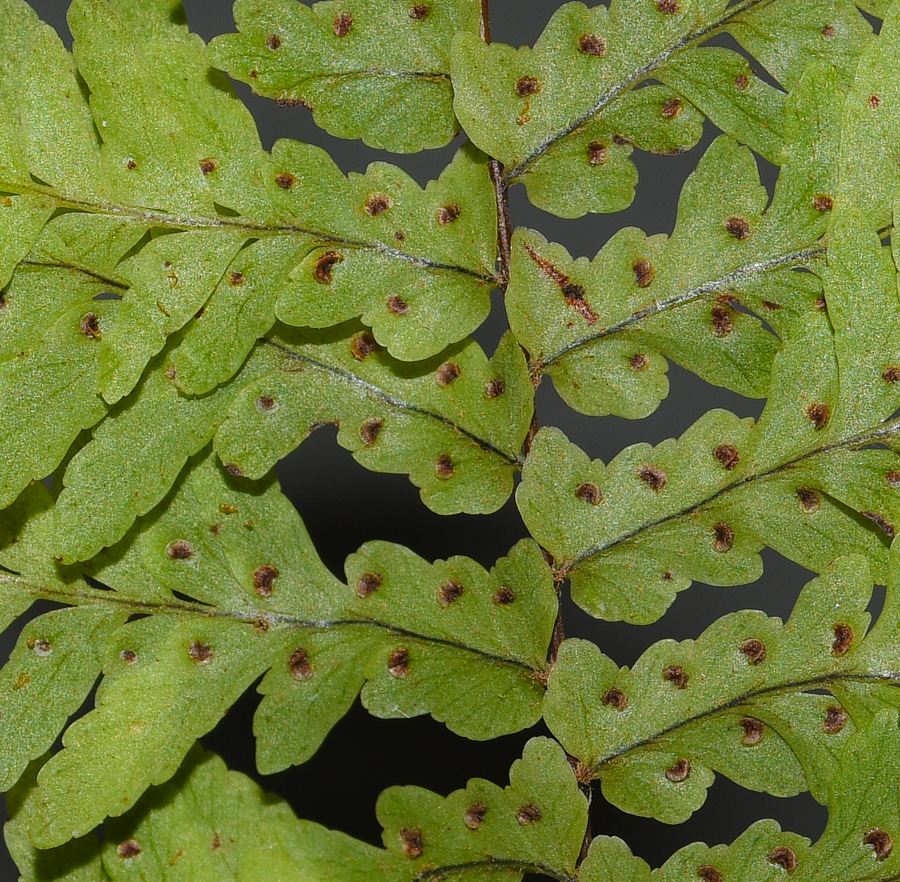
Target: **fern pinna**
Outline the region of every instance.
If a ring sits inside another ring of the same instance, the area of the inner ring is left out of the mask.
[[[23,0],[0,0],[0,617],[21,633],[0,678],[0,782],[10,796],[6,841],[24,880],[482,880],[537,874],[564,881],[898,880],[900,831],[900,560],[890,547],[900,521],[900,302],[891,230],[900,168],[900,3],[874,0],[610,0],[609,5],[562,4],[533,48],[491,42],[487,0],[326,0],[237,0],[236,31],[205,43],[189,32],[179,0],[72,0],[72,53]],[[383,849],[305,820],[195,744],[255,682],[262,697],[253,722],[260,773],[306,762],[356,700],[380,718],[430,714],[458,735],[483,741],[545,723],[501,786],[478,778],[445,798],[418,787],[390,787],[377,802]],[[364,468],[408,475],[428,508],[441,515],[495,513],[513,494],[529,534],[489,569],[461,555],[431,562],[392,542],[369,541],[347,559],[343,580],[329,572],[273,474],[274,465],[326,422]],[[564,638],[561,591],[598,619],[650,624],[694,581],[737,586],[759,577],[767,547],[814,572],[786,623],[750,609],[726,615],[693,640],[656,643],[625,669],[590,641]],[[587,820],[592,793],[633,814],[680,824],[701,806],[716,774],[778,797],[807,791],[829,810],[828,828],[816,843],[760,820],[729,846],[688,845],[656,870]],[[712,409],[676,440],[630,446],[604,464],[535,417],[535,389],[546,377],[574,411],[642,419],[667,396],[669,361],[737,394],[765,400],[759,420]],[[682,153],[698,143],[707,121],[720,130],[684,187],[671,236],[621,228],[590,261],[511,221],[508,189],[522,183],[532,204],[566,219],[627,208],[638,182],[631,152]],[[403,154],[465,141],[425,188],[389,162],[346,177],[322,148],[284,139],[266,151],[228,76],[283,104],[305,104],[326,132]],[[472,339],[501,288],[510,328],[491,355]],[[779,167],[773,197],[760,182],[754,152]],[[872,614],[873,585],[888,586],[882,611]]]

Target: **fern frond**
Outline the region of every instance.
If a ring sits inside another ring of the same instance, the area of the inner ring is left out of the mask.
[[[319,2],[310,8],[289,0],[238,0],[233,10],[239,33],[219,36],[209,45],[211,62],[280,104],[308,106],[317,124],[338,137],[362,139],[368,145],[404,154],[447,144],[460,129],[453,108],[453,90],[450,80],[449,46],[456,31],[479,34],[481,8],[479,0],[444,0],[438,3],[398,3],[393,0],[367,0],[361,3]]]
[[[211,729],[235,700],[262,674],[262,700],[255,722],[261,768],[270,772],[307,759],[361,691],[363,703],[377,716],[410,716],[428,712],[468,738],[492,738],[536,723],[544,690],[540,679],[557,611],[551,573],[534,542],[522,541],[488,573],[466,557],[429,565],[405,549],[383,542],[370,543],[347,561],[347,585],[341,585],[319,562],[296,512],[271,480],[254,486],[228,476],[209,453],[185,477],[162,508],[133,528],[126,541],[80,568],[108,590],[48,576],[46,538],[40,515],[18,531],[13,549],[1,561],[21,574],[3,575],[0,588],[8,616],[22,610],[23,599],[47,599],[73,607],[36,618],[28,627],[2,677],[4,710],[0,725],[3,780],[9,787],[30,760],[52,745],[69,714],[87,695],[102,665],[104,675],[93,710],[73,723],[62,736],[65,747],[41,772],[39,793],[43,807],[35,840],[46,846],[59,843],[130,807],[148,785],[169,779],[195,739]]]
[[[589,9],[580,3],[568,3],[557,11],[533,49],[483,43],[469,34],[456,36],[452,71],[457,115],[475,143],[504,164],[507,182],[525,182],[532,202],[563,217],[619,210],[630,204],[637,175],[628,158],[632,144],[652,150],[688,149],[701,135],[694,106],[725,132],[777,163],[782,160],[784,93],[758,77],[744,57],[729,49],[701,46],[713,34],[729,33],[753,53],[788,90],[795,87],[807,62],[815,59],[835,65],[842,84],[850,81],[861,48],[870,37],[870,27],[850,0],[810,3],[798,0],[746,0],[730,5],[724,0],[689,0],[638,4],[625,0]],[[642,104],[640,85],[654,77],[667,85],[660,102],[629,113],[632,103]],[[662,138],[657,132],[665,127],[679,129],[680,138]]]

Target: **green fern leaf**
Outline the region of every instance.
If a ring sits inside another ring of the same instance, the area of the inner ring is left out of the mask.
[[[309,758],[362,689],[363,704],[379,717],[430,713],[467,738],[493,738],[537,722],[544,689],[540,680],[557,610],[551,574],[534,542],[522,541],[489,574],[466,557],[429,565],[404,549],[385,543],[371,543],[347,561],[348,586],[340,585],[317,558],[295,511],[271,480],[253,488],[227,475],[210,454],[190,471],[164,506],[133,529],[126,541],[81,568],[111,591],[55,580],[41,572],[5,577],[0,586],[10,614],[21,610],[21,594],[76,606],[37,618],[25,632],[0,685],[12,698],[0,721],[7,785],[56,738],[69,713],[84,700],[102,665],[104,675],[94,709],[71,725],[63,736],[64,747],[41,772],[39,792],[41,810],[32,830],[36,843],[55,845],[130,807],[147,786],[172,776],[194,739],[211,729],[240,694],[265,673],[260,689],[264,696],[255,723],[261,769],[274,771]],[[2,559],[8,567],[48,559],[40,518],[16,535],[15,553]],[[52,679],[56,665],[79,667],[79,690],[74,672],[58,685]],[[146,617],[123,624],[135,612]]]
[[[326,332],[282,332],[269,338],[274,355],[273,369],[245,386],[216,435],[215,445],[220,458],[231,470],[253,478],[261,477],[320,424],[336,421],[341,427],[337,438],[366,467],[377,471],[408,472],[430,508],[441,513],[496,511],[510,496],[515,472],[521,463],[519,452],[531,422],[533,389],[521,351],[511,335],[506,335],[489,361],[475,342],[456,345],[430,361],[403,366],[379,349],[369,334],[355,325]]]
[[[220,36],[210,45],[211,62],[280,104],[309,106],[317,123],[331,134],[346,138],[360,138],[370,146],[404,154],[446,145],[460,129],[453,111],[453,90],[450,82],[448,50],[453,35],[459,31],[478,34],[482,9],[478,0],[453,0],[437,3],[398,3],[393,0],[366,0],[349,5],[335,1],[316,4],[311,8],[286,0],[239,0],[233,9],[239,33]]]
[[[504,162],[507,182],[525,182],[534,204],[565,217],[622,209],[631,202],[636,174],[628,159],[632,143],[652,149],[687,149],[695,143],[701,130],[689,106],[694,105],[722,129],[777,164],[782,159],[784,94],[756,76],[746,59],[731,50],[698,45],[714,33],[728,32],[747,43],[787,88],[795,86],[806,62],[814,58],[836,65],[840,80],[847,82],[871,29],[851,2],[836,0],[817,4],[747,0],[730,6],[723,0],[698,0],[641,5],[639,12],[626,1],[588,9],[580,3],[569,3],[557,11],[533,49],[483,43],[471,35],[458,34],[454,45],[453,74],[456,113],[477,146]],[[635,100],[634,87],[654,77],[671,87],[661,105],[648,114],[648,131],[662,128],[654,113],[660,113],[681,136],[658,141],[615,125],[619,105]]]

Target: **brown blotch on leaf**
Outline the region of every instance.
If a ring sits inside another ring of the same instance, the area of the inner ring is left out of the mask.
[[[624,146],[628,145],[632,143],[628,138],[620,134],[613,134],[613,143],[619,146]]]
[[[127,649],[121,651],[120,658],[124,663],[129,665],[134,663],[137,659],[137,655],[134,651]]]
[[[821,430],[827,424],[830,414],[830,406],[821,402],[811,404],[806,411],[807,417],[811,420],[816,430]]]
[[[885,479],[888,484],[893,488],[900,488],[900,471],[896,470],[893,470],[885,475]]]
[[[275,399],[267,395],[261,395],[257,397],[255,404],[258,410],[265,412],[269,412],[275,409],[277,403]]]
[[[365,572],[357,581],[355,589],[357,594],[363,598],[367,598],[374,594],[383,583],[383,578],[381,574],[370,572]]]
[[[410,305],[397,295],[391,295],[387,301],[387,305],[390,312],[394,315],[399,316],[408,314],[410,311]]]
[[[348,12],[341,12],[335,19],[333,23],[333,31],[336,36],[341,38],[349,34],[353,24],[353,15]]]
[[[365,421],[360,427],[359,432],[362,442],[365,447],[372,447],[376,442],[380,434],[383,427],[383,419],[377,417],[373,417]]]
[[[745,241],[751,236],[751,229],[748,221],[744,218],[740,216],[731,216],[725,220],[723,225],[726,231],[732,236],[740,241]]]
[[[776,302],[771,301],[767,300],[763,300],[761,304],[764,308],[770,311],[777,311],[783,309],[782,305]]]
[[[643,353],[637,353],[629,358],[629,368],[636,373],[644,370],[649,366],[649,358]]]
[[[266,39],[265,44],[268,49],[274,51],[280,48],[282,42],[280,36],[276,34],[270,34]]]
[[[537,78],[530,76],[523,76],[515,83],[515,92],[520,97],[527,97],[538,93],[541,89],[541,84]]]
[[[141,854],[143,850],[140,844],[135,839],[130,839],[122,842],[117,846],[116,851],[117,855],[123,859],[128,859],[136,857]]]
[[[883,371],[881,376],[886,382],[895,383],[900,381],[900,367],[896,366],[889,366]]]
[[[727,524],[723,522],[716,523],[713,528],[714,534],[713,549],[719,553],[726,553],[733,547],[735,535],[734,530]]]
[[[358,361],[363,361],[379,348],[374,336],[368,330],[354,335],[350,343],[350,348],[353,355]]]
[[[666,770],[665,775],[668,780],[674,783],[681,783],[689,778],[692,770],[690,761],[686,759],[682,759]]]
[[[197,663],[206,663],[212,658],[212,651],[210,646],[198,641],[194,641],[189,645],[188,654],[191,659]]]
[[[238,510],[237,506],[231,504],[225,503],[221,503],[219,506],[219,510],[224,514],[235,514]]]
[[[637,286],[641,288],[646,288],[651,284],[655,276],[655,268],[652,262],[648,258],[642,257],[635,261],[632,268],[634,273]]]
[[[464,592],[464,587],[457,581],[453,579],[449,579],[440,586],[438,594],[438,601],[443,608],[448,608],[462,596]]]
[[[864,844],[872,847],[876,860],[883,861],[889,857],[892,851],[893,845],[892,838],[888,832],[880,828],[873,828],[866,833],[863,839]]]
[[[228,276],[228,281],[231,286],[239,286],[244,284],[245,280],[243,273],[235,271],[236,272],[230,272]]]
[[[817,512],[821,505],[822,499],[821,495],[815,490],[808,488],[799,488],[796,492],[802,509],[806,512],[811,513]]]
[[[739,725],[743,728],[743,733],[740,739],[742,744],[746,746],[753,746],[761,742],[765,733],[763,722],[751,717],[744,717],[739,721]]]
[[[262,597],[267,597],[272,596],[275,579],[279,576],[279,572],[278,568],[268,564],[263,564],[256,568],[252,577],[253,586],[256,593]]]
[[[455,203],[449,203],[440,207],[436,213],[436,218],[439,224],[444,225],[449,225],[459,218],[461,214],[461,209],[459,205]]]
[[[436,381],[440,386],[445,387],[450,385],[460,376],[461,372],[459,365],[453,362],[445,362],[436,370]]]
[[[863,511],[859,513],[864,517],[875,522],[888,537],[893,538],[896,534],[896,530],[893,524],[889,522],[880,514],[876,512],[867,511]]]
[[[393,205],[393,201],[388,195],[381,193],[375,193],[369,195],[364,206],[364,210],[367,215],[374,217],[381,215],[390,209]]]
[[[509,605],[515,601],[515,592],[510,588],[506,586],[501,586],[494,594],[491,601],[496,605],[501,606],[505,606]]]
[[[438,478],[445,480],[452,478],[454,473],[454,466],[451,457],[447,454],[441,454],[435,462],[434,467],[435,472]]]
[[[34,651],[36,655],[44,657],[49,656],[52,652],[52,645],[47,639],[30,639],[27,641],[29,647]]]
[[[677,689],[685,689],[689,681],[689,676],[680,665],[671,665],[662,670],[662,675],[663,679],[672,683]]]
[[[833,38],[835,34],[835,30],[833,26],[829,24],[824,27],[821,33],[824,39],[829,39]]]
[[[672,581],[674,578],[674,574],[670,571],[668,570],[663,573],[663,576],[664,580],[668,581]]]
[[[869,96],[868,102],[869,106],[873,109],[878,109],[882,104],[882,100],[877,94],[873,94]]]
[[[238,465],[234,464],[226,464],[224,467],[228,473],[236,477],[243,477],[243,471]]]
[[[824,311],[827,309],[827,305],[826,301],[824,297],[819,297],[815,300],[814,307],[819,311]]]
[[[628,697],[624,691],[617,687],[610,687],[603,695],[601,699],[604,704],[612,707],[619,711],[624,711],[628,704]]]
[[[218,164],[216,160],[212,158],[205,158],[200,160],[200,169],[204,176],[207,176],[216,170]]]
[[[194,552],[191,544],[184,540],[179,539],[173,541],[168,544],[165,550],[166,556],[173,560],[186,560],[191,558]]]
[[[505,381],[501,378],[494,378],[485,385],[484,392],[485,397],[492,399],[498,398],[505,393]]]
[[[743,74],[739,74],[734,81],[734,86],[740,91],[746,90],[750,82],[749,77]]]
[[[711,313],[712,323],[712,331],[714,335],[721,338],[730,335],[734,328],[734,321],[732,311],[725,307],[717,304],[712,307]]]
[[[814,197],[813,204],[815,209],[820,212],[826,212],[831,211],[834,207],[834,201],[833,197],[827,194],[819,194]]]
[[[598,57],[606,57],[608,50],[608,45],[606,39],[601,36],[591,33],[585,33],[579,38],[578,45],[579,49],[582,53]]]
[[[594,140],[588,144],[588,160],[590,165],[595,166],[603,164],[609,159],[610,153],[608,146],[600,140]]]
[[[798,859],[794,850],[787,846],[780,846],[771,850],[767,855],[767,859],[770,864],[780,866],[790,874],[795,871],[798,865]]]
[[[673,119],[679,116],[683,109],[683,104],[680,99],[673,97],[665,101],[661,109],[661,115],[666,119]]]
[[[296,176],[289,172],[280,172],[275,179],[276,183],[281,189],[288,190],[292,189],[296,183]]]
[[[307,650],[302,647],[298,647],[291,655],[288,662],[288,666],[291,676],[298,680],[303,681],[310,679],[314,674],[314,670],[309,660]]]
[[[428,6],[423,3],[419,3],[410,8],[409,13],[410,18],[417,20],[421,20],[428,16],[430,11]]]
[[[215,536],[219,535],[221,531],[221,526],[218,522],[214,524],[209,527],[211,533]]]
[[[525,244],[525,249],[531,258],[538,266],[544,275],[559,287],[568,305],[576,309],[589,324],[595,324],[599,318],[586,299],[584,288],[577,284],[572,283],[569,277],[549,261],[543,257],[529,244]]]
[[[826,715],[823,724],[823,730],[826,734],[831,735],[840,733],[844,728],[848,718],[847,712],[839,706],[831,705],[826,710]]]
[[[660,492],[667,486],[667,475],[663,470],[651,465],[643,464],[637,470],[637,475],[643,481],[655,492]]]
[[[313,274],[316,281],[322,284],[330,284],[333,279],[333,270],[335,265],[343,261],[343,254],[333,251],[328,251],[319,256],[315,263]]]
[[[836,657],[840,657],[846,654],[852,646],[854,639],[854,633],[852,628],[848,625],[844,623],[836,623],[832,629],[834,636],[832,647],[832,655]]]
[[[716,868],[709,865],[703,865],[698,868],[697,872],[697,876],[705,882],[723,882],[723,874]]]
[[[740,652],[746,656],[749,663],[755,666],[761,664],[767,658],[767,653],[765,645],[761,640],[754,638],[750,638],[743,641],[739,647]]]
[[[249,78],[254,79],[258,78],[259,74],[257,70],[255,69],[251,69],[248,74]]]
[[[656,0],[656,7],[661,12],[669,14],[678,14],[681,10],[679,3],[675,0]]]
[[[481,802],[476,802],[468,807],[463,817],[465,825],[471,830],[475,830],[479,828],[483,822],[487,812],[487,806]]]
[[[137,162],[133,158],[129,158],[126,162],[126,169],[133,170],[137,169]]]
[[[391,676],[397,679],[403,679],[409,674],[409,651],[404,648],[397,648],[391,652],[388,658],[388,670]]]
[[[81,334],[90,339],[96,339],[102,336],[102,332],[99,323],[98,316],[92,312],[87,312],[80,320],[80,330]]]
[[[538,807],[531,803],[527,803],[519,808],[516,814],[516,819],[520,825],[525,826],[535,823],[541,820],[541,813]]]
[[[717,446],[714,451],[714,456],[723,467],[729,470],[734,469],[738,464],[740,460],[740,454],[738,449],[733,443],[722,443]]]
[[[415,828],[402,828],[399,833],[403,855],[411,859],[415,859],[421,856],[424,850],[423,841],[421,831]]]
[[[8,306],[8,302],[5,295],[0,291],[0,310],[4,309]]]
[[[575,494],[576,498],[580,499],[592,505],[598,505],[602,500],[602,494],[598,486],[591,482],[583,482],[576,487]]]

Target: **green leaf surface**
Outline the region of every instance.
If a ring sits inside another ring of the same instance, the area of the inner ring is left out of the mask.
[[[316,3],[310,8],[290,0],[238,0],[233,11],[239,33],[219,36],[210,45],[211,62],[281,105],[303,104],[312,111],[315,122],[331,134],[346,138],[359,138],[372,147],[405,153],[446,145],[460,129],[453,108],[453,89],[450,82],[449,47],[455,32],[479,33],[481,10],[479,0],[446,0],[430,4],[400,3],[390,0]]]

